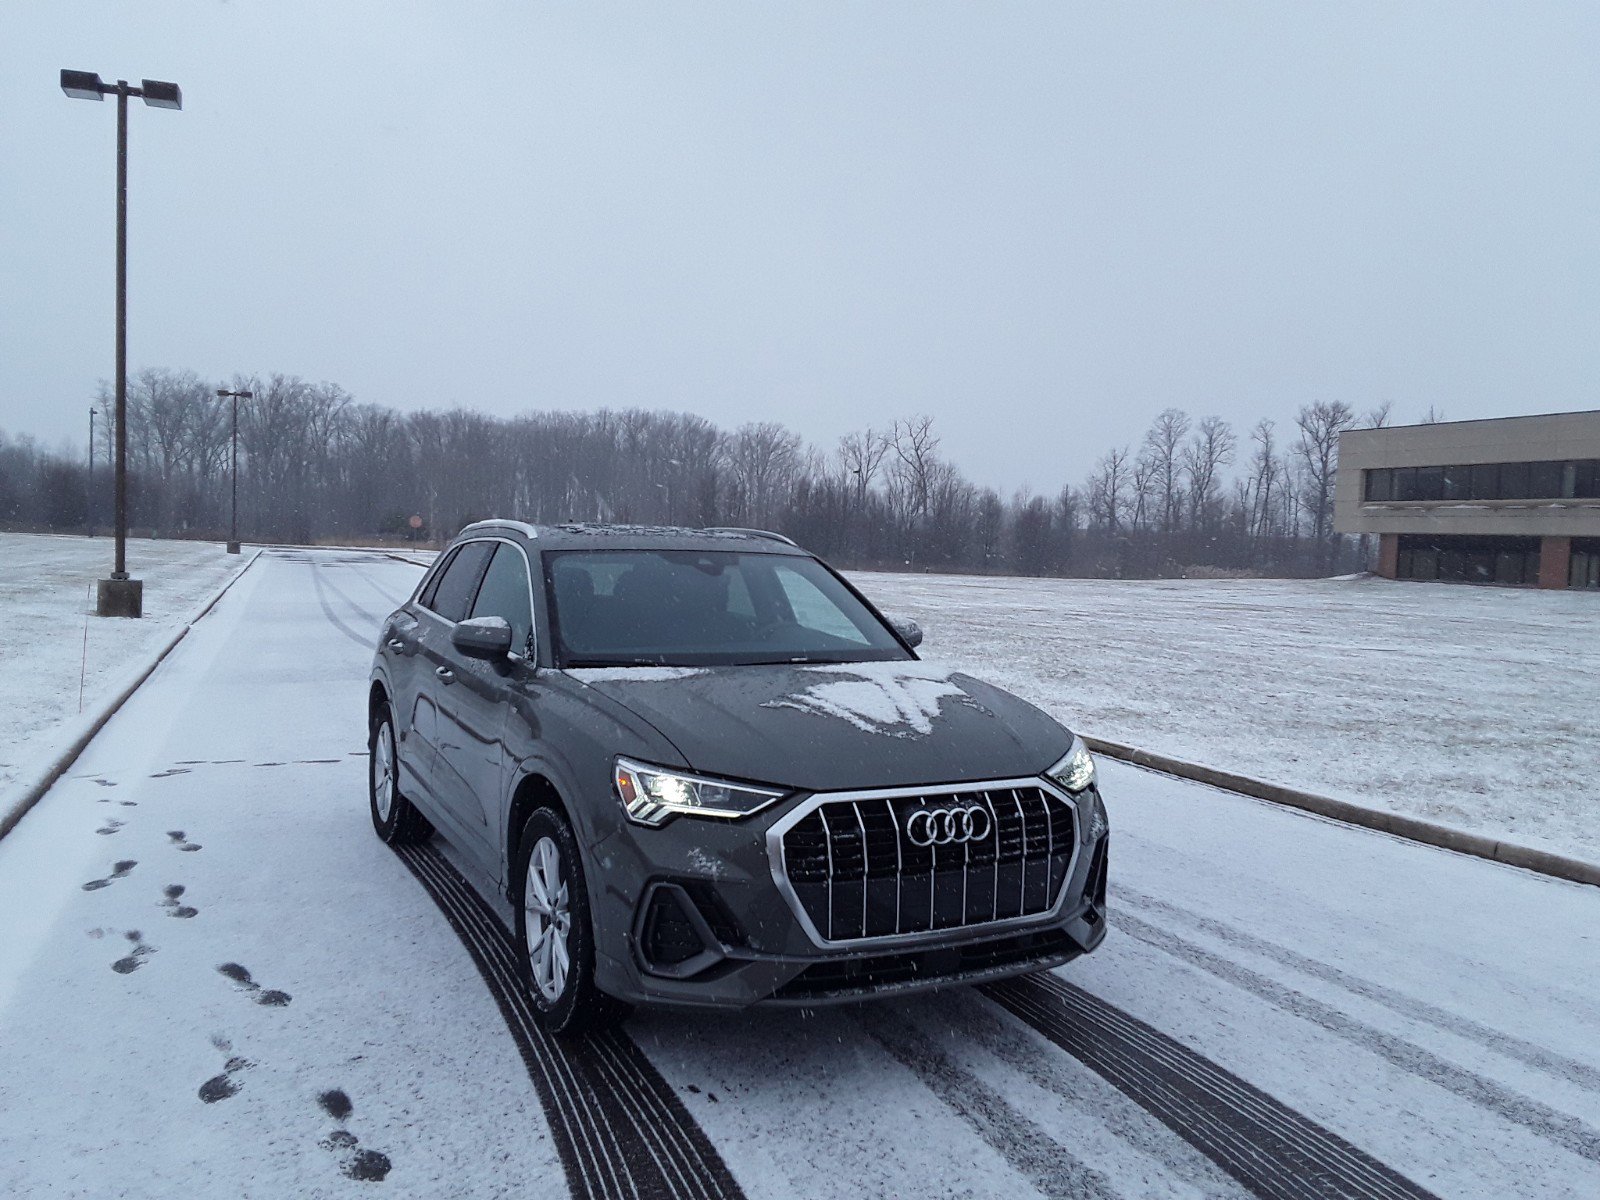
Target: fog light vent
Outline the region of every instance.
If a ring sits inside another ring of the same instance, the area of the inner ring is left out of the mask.
[[[643,925],[643,952],[648,961],[655,965],[674,966],[684,963],[708,949],[680,901],[680,893],[674,888],[658,887],[652,895]]]

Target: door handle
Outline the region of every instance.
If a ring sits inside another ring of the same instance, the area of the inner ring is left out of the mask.
[[[435,673],[437,677],[447,684],[453,682],[455,678],[454,672],[446,666],[441,666],[436,668]]]
[[[403,653],[408,650],[409,644],[401,639],[395,638],[389,638],[386,644],[391,651],[398,653]]]

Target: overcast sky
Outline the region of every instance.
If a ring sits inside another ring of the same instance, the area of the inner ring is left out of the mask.
[[[398,408],[463,405],[495,412],[632,405],[693,411],[724,425],[779,419],[827,448],[840,433],[918,411],[934,415],[947,452],[981,483],[1048,491],[1081,479],[1109,445],[1134,442],[1168,404],[1248,425],[1318,398],[1457,418],[1600,407],[1600,4],[1346,3],[594,3],[230,0],[226,3],[6,0],[0,23],[0,431],[80,440],[97,381],[112,376],[115,105],[66,100],[56,85],[61,67],[179,82],[184,112],[134,106],[130,116],[130,365],[298,374]]]

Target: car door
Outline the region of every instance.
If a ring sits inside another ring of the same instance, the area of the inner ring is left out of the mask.
[[[438,586],[455,553],[453,549],[442,556],[437,566],[426,575],[414,598],[391,615],[384,629],[381,651],[385,665],[392,712],[401,753],[402,791],[429,793],[432,768],[432,738],[418,731],[421,724],[431,723],[433,711],[431,698],[425,699],[424,679],[430,672],[421,656],[422,623],[428,619]]]
[[[412,734],[422,746],[418,757],[427,771],[426,784],[432,803],[429,815],[441,818],[446,834],[466,851],[475,853],[481,848],[468,827],[460,823],[459,800],[452,785],[452,773],[441,760],[441,745],[447,738],[442,700],[456,681],[458,657],[450,641],[455,625],[468,615],[496,543],[485,539],[461,543],[442,574],[429,607],[420,610],[416,634],[420,664],[415,669],[418,680]]]
[[[475,618],[500,617],[512,630],[512,652],[502,660],[490,661],[453,652],[451,666],[453,680],[439,692],[439,772],[441,788],[463,826],[481,849],[485,864],[498,877],[498,850],[507,763],[503,741],[514,689],[532,672],[534,660],[529,564],[524,550],[510,541],[498,541],[468,616]]]

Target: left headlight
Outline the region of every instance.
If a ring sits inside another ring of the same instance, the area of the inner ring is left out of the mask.
[[[630,820],[649,827],[659,827],[676,815],[734,820],[749,816],[788,794],[782,791],[753,787],[662,768],[619,757],[615,762],[613,777],[615,790]]]
[[[1069,752],[1045,773],[1047,777],[1059,784],[1070,793],[1080,793],[1095,784],[1095,767],[1087,748],[1075,735]]]

